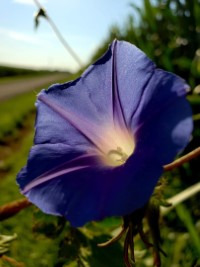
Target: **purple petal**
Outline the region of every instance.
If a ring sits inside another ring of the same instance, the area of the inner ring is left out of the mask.
[[[39,176],[26,185],[22,191],[23,194],[35,187],[46,182],[56,178],[62,176],[71,172],[74,172],[80,170],[84,168],[87,168],[91,166],[95,166],[93,161],[96,156],[97,155],[93,155],[87,154],[89,155],[84,155],[77,157],[76,158],[72,160],[55,167],[54,169],[51,169]]]
[[[113,54],[114,60],[115,62],[113,72],[115,72],[115,77],[117,85],[118,91],[118,97],[123,111],[123,115],[126,121],[126,125],[130,126],[132,117],[135,112],[136,112],[141,100],[144,91],[149,81],[153,75],[156,67],[154,63],[140,50],[136,47],[129,43],[122,41],[121,42],[117,41],[116,44],[114,43],[115,48]]]
[[[191,108],[185,98],[186,90],[188,87],[182,79],[170,73],[157,69],[156,69],[154,74],[151,78],[146,87],[137,110],[132,117],[132,131],[134,131],[138,146],[141,145],[147,151],[154,151],[157,155],[158,161],[163,165],[168,163],[173,160],[177,153],[184,149],[190,139],[193,126]]]
[[[47,97],[47,95],[43,93],[44,94],[39,94],[38,99],[39,100],[46,105],[52,110],[65,120],[65,123],[70,123],[74,128],[94,145],[101,150],[100,144],[103,142],[107,142],[103,140],[102,136],[101,129],[95,122],[94,126],[92,122],[87,120],[87,118],[82,117],[81,114],[76,114],[67,109],[67,107],[63,107],[59,105]]]

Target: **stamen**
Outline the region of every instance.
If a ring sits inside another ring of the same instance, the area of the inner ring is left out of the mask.
[[[117,147],[117,149],[115,150],[110,150],[108,153],[108,157],[111,164],[111,165],[116,166],[124,164],[128,158],[128,155],[124,152],[123,151],[121,147]]]

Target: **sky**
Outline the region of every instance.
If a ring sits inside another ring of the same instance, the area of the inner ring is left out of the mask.
[[[35,31],[34,24],[34,15],[38,10],[33,0],[0,0],[0,65],[13,65],[31,68],[48,69],[56,69],[70,71],[77,71],[80,67],[72,57],[64,48],[55,35],[47,21],[41,17],[39,27]],[[39,0],[45,9],[47,13],[52,19],[68,43],[79,57],[84,64],[88,63],[90,58],[94,52],[101,43],[107,37],[110,27],[115,24],[122,26],[125,22],[128,15],[134,13],[129,4],[131,0]]]

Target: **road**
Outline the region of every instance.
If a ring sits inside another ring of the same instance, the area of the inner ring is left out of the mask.
[[[9,82],[9,81],[4,83],[0,83],[0,101],[10,98],[18,94],[19,94],[36,90],[41,89],[42,89],[44,85],[47,89],[51,84],[59,82],[61,80],[65,80],[65,78],[68,79],[68,74],[51,74],[53,75],[39,76],[23,79],[21,79]]]

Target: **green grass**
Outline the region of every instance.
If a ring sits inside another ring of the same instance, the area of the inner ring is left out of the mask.
[[[26,80],[31,78],[40,76],[40,75],[42,76],[46,76],[43,74],[41,74],[36,76],[32,74],[28,74],[26,75],[22,75],[12,76],[0,77],[0,84],[8,83],[10,82],[14,82],[20,80]],[[45,74],[48,76],[49,76],[49,74]]]
[[[23,77],[28,76],[34,76],[47,75],[45,74],[50,75],[56,73],[61,73],[60,71],[42,70],[37,70],[33,69],[25,68],[10,66],[0,66],[0,80],[1,78],[23,76]],[[66,72],[64,73],[68,73],[68,74],[70,73]]]
[[[0,77],[0,84],[4,84],[6,83],[13,82],[21,80],[27,80],[33,78],[37,78],[41,76],[42,77],[58,74],[60,73],[58,72],[49,72],[45,73],[41,72],[42,73],[34,74],[18,75],[14,76],[10,76]],[[66,72],[66,77],[73,77],[74,74],[72,74],[72,75]],[[64,72],[63,75],[64,77]]]
[[[16,96],[11,99],[8,100],[0,103],[0,140],[2,140],[6,137],[7,137],[11,135],[15,135],[18,129],[23,127],[24,122],[28,114],[29,114],[35,110],[34,103],[36,99],[36,97],[35,93],[31,92],[25,94]]]
[[[200,255],[200,239],[199,234],[194,224],[193,219],[189,211],[183,204],[179,204],[176,208],[176,211],[178,216],[183,223],[187,230],[190,236],[191,240],[194,245],[194,250],[197,256]]]
[[[14,82],[22,79],[27,79],[31,77],[34,77],[32,76],[28,76],[30,75],[22,76],[24,75],[20,76],[16,76],[12,77],[8,76],[4,77],[0,77],[0,84],[4,84],[12,81]]]
[[[200,95],[194,94],[190,95],[188,95],[187,98],[192,105],[200,105]]]

